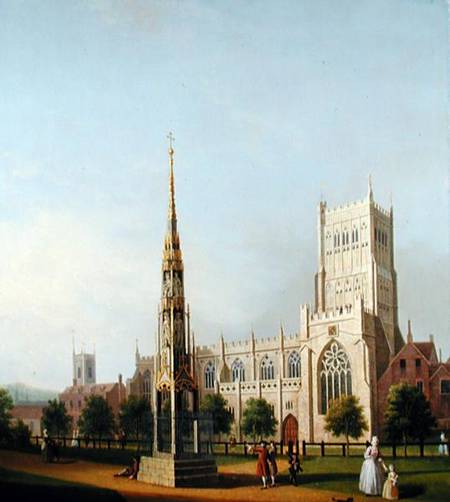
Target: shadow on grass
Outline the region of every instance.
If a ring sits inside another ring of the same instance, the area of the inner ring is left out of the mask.
[[[81,486],[69,485],[54,486],[42,484],[23,484],[16,482],[0,481],[0,491],[3,500],[11,500],[29,502],[35,502],[38,500],[44,500],[47,502],[57,502],[61,501],[74,502],[80,502],[81,499],[84,502],[124,502],[125,500],[121,495],[112,490],[93,488]]]
[[[423,485],[419,484],[407,483],[403,483],[405,484],[401,484],[399,490],[400,494],[400,498],[413,498],[421,495],[425,493],[425,488]]]

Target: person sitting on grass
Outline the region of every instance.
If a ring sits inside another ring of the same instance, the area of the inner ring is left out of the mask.
[[[140,459],[138,455],[137,457],[133,457],[130,466],[123,469],[114,475],[114,477],[126,477],[131,480],[132,479],[137,479],[137,477],[139,470],[139,465]]]

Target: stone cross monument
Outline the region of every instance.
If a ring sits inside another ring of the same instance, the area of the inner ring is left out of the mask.
[[[201,445],[201,432],[203,419],[199,414],[198,391],[195,374],[194,345],[193,335],[191,335],[189,306],[185,309],[184,284],[184,269],[177,225],[175,201],[174,160],[173,137],[170,132],[169,137],[169,200],[167,229],[164,241],[162,269],[161,301],[158,316],[158,328],[156,344],[155,371],[155,387],[153,391],[154,426],[153,433],[153,456],[142,458],[138,479],[152,483],[167,486],[179,486],[216,478],[217,468],[214,459],[205,455]]]

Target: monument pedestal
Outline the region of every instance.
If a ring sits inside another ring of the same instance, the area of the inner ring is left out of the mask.
[[[155,456],[149,457],[141,457],[139,472],[137,480],[161,486],[173,487],[190,486],[205,486],[215,483],[217,479],[217,467],[214,457],[196,457],[175,459],[172,454],[158,452]]]

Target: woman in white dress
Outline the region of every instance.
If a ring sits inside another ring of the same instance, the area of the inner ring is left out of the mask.
[[[448,446],[447,439],[446,435],[444,431],[442,431],[440,436],[440,440],[441,444],[439,446],[439,454],[447,456],[448,454]]]
[[[359,484],[359,490],[367,495],[381,495],[384,481],[381,469],[381,464],[382,460],[379,449],[379,442],[377,436],[373,436],[370,447],[369,445],[364,455],[364,461],[361,470]]]

